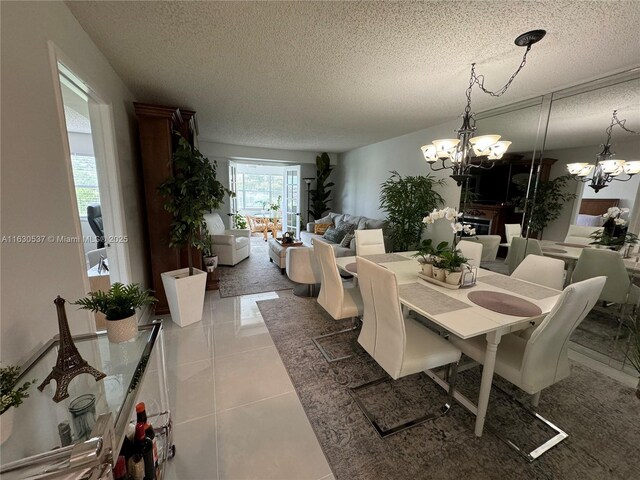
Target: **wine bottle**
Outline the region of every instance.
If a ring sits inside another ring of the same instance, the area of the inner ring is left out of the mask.
[[[146,411],[146,407],[144,402],[139,402],[136,406],[136,419],[137,423],[142,423],[146,424],[145,428],[145,432],[146,436],[150,438],[153,443],[153,455],[154,465],[157,469],[158,463],[158,454],[157,441],[155,437],[155,432],[152,426],[148,421]]]
[[[144,461],[141,455],[136,453],[129,458],[127,465],[127,471],[131,479],[132,480],[144,480],[145,470]]]
[[[136,424],[136,452],[141,455],[144,461],[144,480],[155,480],[155,466],[153,458],[153,443],[151,439],[146,436],[145,432],[146,424],[141,422]]]

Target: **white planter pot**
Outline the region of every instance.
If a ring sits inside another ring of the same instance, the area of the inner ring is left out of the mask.
[[[438,267],[433,266],[432,270],[433,272],[433,278],[444,283],[445,279],[446,270]]]
[[[422,273],[424,276],[431,277],[433,276],[433,266],[432,264],[428,264],[424,263],[426,264],[422,264]]]
[[[119,343],[131,340],[137,336],[138,332],[138,323],[137,316],[134,312],[134,314],[124,319],[116,320],[106,320],[106,328],[109,341],[115,343]]]
[[[446,273],[446,283],[449,284],[456,285],[460,284],[462,273],[462,271],[456,271],[452,272],[448,271]]]
[[[189,268],[182,269],[163,273],[161,275],[170,310],[172,321],[182,327],[186,326],[202,320],[207,273],[195,268],[192,276],[188,276]]]
[[[15,407],[11,407],[0,415],[0,444],[5,442],[10,436],[12,432],[14,416],[15,412]]]

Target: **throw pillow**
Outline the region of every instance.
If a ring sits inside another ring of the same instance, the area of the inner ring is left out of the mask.
[[[340,243],[341,248],[342,247],[349,248],[352,241],[355,237],[355,233],[349,233],[344,236],[344,237]]]
[[[338,227],[332,227],[328,228],[323,237],[330,242],[340,244],[340,243],[346,234],[351,233],[355,230],[355,225],[343,222]]]
[[[314,234],[319,234],[323,235],[332,225],[331,223],[316,223],[314,226]]]
[[[316,224],[333,224],[333,220],[331,215],[330,214],[320,219],[316,220],[315,221]]]

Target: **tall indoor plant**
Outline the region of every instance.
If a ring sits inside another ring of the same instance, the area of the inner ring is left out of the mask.
[[[434,188],[442,187],[446,184],[444,179],[438,180],[431,175],[423,176],[409,176],[403,177],[396,171],[392,171],[390,178],[381,185],[380,208],[386,212],[390,230],[390,237],[394,251],[406,251],[420,242],[422,233],[424,227],[423,218],[431,211],[444,203],[442,196]]]
[[[333,169],[330,164],[330,156],[325,152],[316,157],[316,187],[309,190],[310,200],[309,213],[313,216],[314,220],[320,219],[329,208],[330,197],[331,193],[330,187],[334,186],[333,182],[326,183]]]
[[[180,326],[186,326],[201,319],[205,293],[206,273],[193,267],[192,248],[203,250],[203,237],[208,234],[204,217],[207,212],[221,208],[225,195],[234,195],[217,180],[217,163],[209,161],[198,149],[194,147],[183,137],[179,135],[178,146],[172,157],[173,175],[158,188],[159,194],[166,198],[165,209],[174,216],[171,224],[169,246],[178,248],[187,247],[188,268],[162,273],[162,279],[170,309],[172,320]]]
[[[553,221],[558,219],[566,204],[576,198],[576,194],[568,192],[568,183],[571,179],[571,175],[564,175],[551,180],[540,180],[535,191],[535,204],[530,204],[530,208],[528,212],[528,224],[531,231],[535,232],[541,236],[544,229]],[[522,195],[515,200],[519,207],[524,208],[527,201],[525,193],[526,185],[519,186]],[[569,185],[573,186],[573,182]]]
[[[20,367],[14,366],[5,366],[0,368],[0,443],[2,443],[10,437],[13,427],[14,412],[17,407],[22,404],[23,400],[29,396],[28,390],[30,386],[34,384],[37,380],[27,381],[19,386],[18,381],[21,371]]]

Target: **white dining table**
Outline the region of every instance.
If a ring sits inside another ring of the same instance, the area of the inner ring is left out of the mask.
[[[596,247],[589,245],[579,247],[564,243],[550,240],[539,240],[543,255],[564,260],[567,267],[567,273],[565,279],[565,286],[570,283],[572,274],[578,259],[585,248],[591,249]],[[623,261],[627,270],[631,274],[636,274],[640,273],[640,255],[638,253],[628,258],[624,258]]]
[[[478,269],[477,282],[475,286],[469,288],[449,289],[422,280],[418,275],[421,265],[411,256],[412,252],[405,253],[365,256],[395,273],[399,286],[401,305],[425,317],[443,329],[463,339],[485,335],[487,343],[480,389],[476,406],[459,392],[455,394],[457,400],[470,411],[476,415],[475,436],[482,436],[491,390],[497,352],[502,336],[526,328],[535,320],[549,312],[556,302],[561,292],[483,269]],[[541,315],[529,318],[498,313],[475,304],[467,298],[470,292],[480,290],[505,293],[522,298],[540,307]],[[402,286],[414,283],[426,287],[435,295],[442,294],[444,302],[424,302],[416,292],[419,288],[403,288]],[[355,264],[356,256],[336,258],[336,263],[341,270],[357,277],[350,264]],[[454,302],[459,308],[443,312],[442,304],[448,300],[463,302],[464,306]],[[425,372],[442,387],[447,388],[447,383],[434,372]]]

